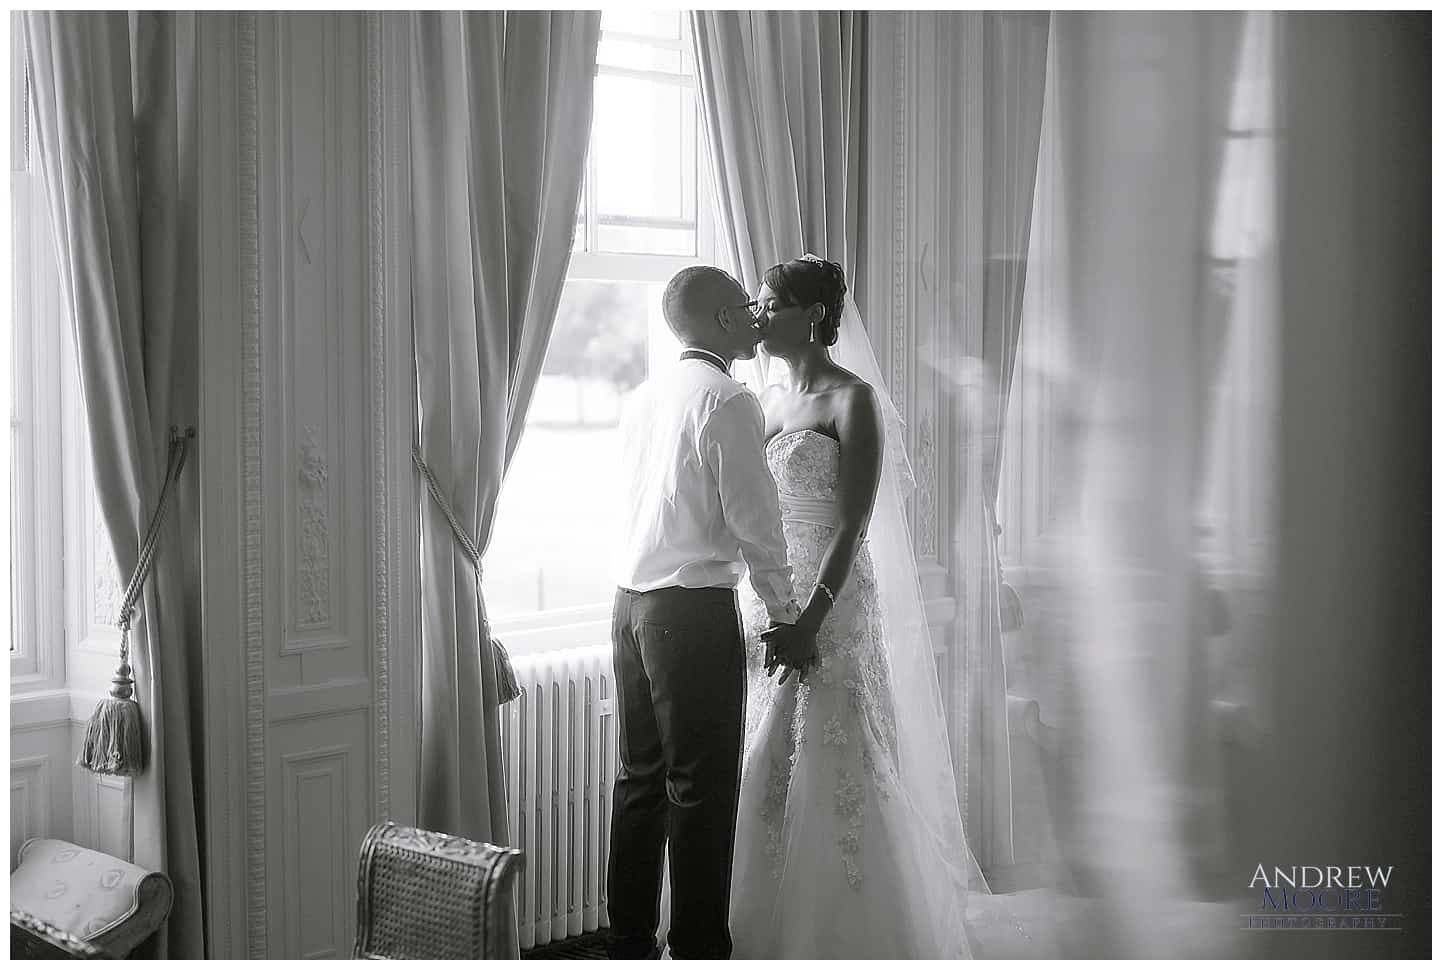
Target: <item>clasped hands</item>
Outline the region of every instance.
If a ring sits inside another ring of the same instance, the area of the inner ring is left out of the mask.
[[[804,683],[807,675],[817,661],[816,632],[803,623],[793,624],[780,623],[772,626],[761,633],[760,638],[765,646],[764,665],[768,678],[779,668],[783,671],[777,684],[785,684],[794,673],[800,682]]]

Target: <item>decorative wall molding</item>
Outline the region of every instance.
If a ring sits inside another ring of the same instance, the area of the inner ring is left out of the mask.
[[[263,835],[247,851],[264,853],[266,868],[249,876],[248,891],[267,894],[265,941],[267,956],[293,958],[345,955],[353,917],[353,866],[359,839],[379,807],[388,810],[394,770],[390,765],[390,626],[396,600],[394,496],[405,494],[397,475],[398,458],[409,459],[409,427],[390,416],[407,395],[390,391],[415,364],[408,343],[392,343],[383,241],[389,228],[383,83],[383,14],[302,12],[258,17],[258,125],[261,298],[259,319],[264,482],[265,644]]]
[[[904,421],[908,412],[907,399],[906,322],[907,318],[906,229],[907,122],[909,106],[907,76],[908,18],[903,15],[895,17],[894,30],[892,92],[891,211],[892,268],[891,279],[891,395]]]
[[[69,684],[84,683],[89,672],[91,681],[108,683],[118,653],[119,631],[116,625],[123,592],[109,534],[97,504],[88,452],[89,436],[82,422],[77,422],[74,464],[67,466],[67,471],[76,470],[81,477],[70,497],[67,519],[81,523],[69,548],[76,559],[76,569],[66,569],[67,583],[75,583],[74,593],[67,592],[67,638],[72,669],[67,670]],[[95,655],[106,658],[105,662],[94,661]]]
[[[265,767],[266,763],[264,581],[262,482],[261,280],[260,276],[258,62],[256,14],[247,13],[237,16],[237,56],[239,91],[241,293],[245,308],[242,318],[242,454],[244,547],[246,745],[246,813],[247,951],[252,960],[266,957],[267,918],[265,838]]]
[[[916,532],[918,536],[917,553],[922,556],[934,557],[937,553],[936,481],[937,474],[936,457],[936,439],[931,413],[928,409],[923,411],[917,436],[916,476],[918,488]]]
[[[10,738],[11,794],[11,863],[15,863],[15,852],[26,839],[33,837],[47,837],[78,841],[74,824],[73,773],[82,770],[73,766],[73,736],[84,727],[82,723],[62,719],[18,728],[13,720]]]
[[[953,57],[938,34],[954,34],[954,14],[912,14],[875,11],[868,13],[865,151],[863,235],[883,244],[865,247],[858,290],[879,362],[898,410],[906,417],[905,443],[916,477],[916,488],[906,503],[927,599],[956,599],[949,550],[953,528],[952,501],[958,457],[950,405],[944,400],[952,389],[951,332],[957,324],[953,303],[958,280],[948,216],[956,188],[947,142],[955,99],[942,97]],[[955,629],[943,626],[935,631],[938,649],[950,655]]]
[[[265,860],[252,850],[264,823],[264,605],[259,593],[263,549],[259,503],[261,445],[259,331],[260,303],[256,14],[247,12],[196,16],[198,104],[200,313],[200,427],[197,441],[201,502],[204,702],[199,711],[204,720],[206,814],[205,818],[208,949],[210,957],[233,959],[264,954],[265,891],[255,894],[252,872],[264,872]]]
[[[364,461],[370,445],[364,400],[369,372],[362,313],[367,289],[363,259],[366,221],[360,197],[364,189],[365,88],[356,88],[364,76],[360,15],[300,12],[262,18],[260,113],[262,272],[270,277],[262,302],[262,381],[266,436],[272,440],[264,483],[273,498],[264,509],[266,543],[283,554],[267,561],[286,593],[266,592],[280,658],[313,652],[347,653],[304,673],[294,664],[282,664],[269,674],[283,682],[327,677],[361,661],[367,627],[369,530],[356,527],[369,488]]]
[[[383,314],[371,327],[385,356],[385,434],[377,437],[383,448],[375,460],[385,468],[385,496],[386,556],[377,561],[376,589],[386,588],[385,599],[377,598],[373,679],[378,695],[374,718],[381,769],[376,779],[378,816],[413,825],[416,819],[419,763],[419,589],[418,528],[420,481],[409,454],[416,432],[415,360],[411,324],[411,228],[409,142],[404,136],[409,127],[410,13],[375,14],[369,28],[379,44],[379,107],[380,135],[371,151],[379,154],[378,185],[371,185],[373,205],[379,193],[380,222],[373,237],[372,268],[379,280],[375,305]]]
[[[869,12],[864,238],[884,241],[865,250],[863,298],[878,357],[899,409],[907,418],[908,447],[918,482],[908,507],[948,722],[962,810],[984,834],[990,806],[979,806],[975,779],[983,769],[969,742],[980,728],[976,678],[985,658],[973,653],[984,640],[981,571],[970,559],[986,546],[974,490],[982,474],[975,421],[980,390],[971,362],[981,359],[982,97],[982,13],[974,11],[881,12]]]
[[[114,626],[118,617],[122,598],[117,566],[112,552],[110,538],[99,516],[91,510],[90,518],[91,570],[90,585],[92,600],[91,620],[95,625]]]
[[[290,686],[269,690],[267,702],[267,717],[272,726],[289,721],[312,717],[321,717],[343,712],[368,709],[373,701],[371,680],[358,678],[312,685]]]
[[[68,724],[71,719],[71,691],[64,688],[30,692],[13,696],[10,701],[10,729],[13,734],[18,731],[42,730]]]
[[[65,761],[69,775],[70,813],[73,824],[73,842],[132,862],[134,857],[133,822],[134,816],[134,792],[131,779],[95,774],[73,762],[73,754],[82,744],[86,728],[85,717],[76,717],[66,728]]]
[[[10,759],[10,818],[11,862],[14,863],[18,847],[30,838],[48,836],[51,831],[49,756],[35,756]]]
[[[303,431],[300,447],[299,480],[299,500],[297,538],[299,546],[298,581],[298,629],[310,629],[325,627],[331,622],[331,546],[329,512],[329,469],[315,426],[307,425]]]
[[[353,828],[347,791],[351,778],[351,747],[345,744],[289,753],[281,757],[281,785],[284,803],[282,834],[287,863],[284,870],[286,906],[285,917],[286,953],[307,959],[338,957],[345,945],[347,921],[344,912],[350,882],[347,864],[358,846],[349,845],[348,837]],[[308,869],[302,856],[327,842],[326,862],[321,885],[307,884],[306,875],[316,876],[314,869]],[[308,945],[306,935],[323,930],[322,946]]]
[[[94,813],[93,846],[103,852],[128,861],[134,861],[134,809],[133,792],[129,779],[93,775],[87,780],[94,793]]]
[[[372,466],[371,471],[373,657],[371,666],[374,691],[375,806],[377,819],[387,819],[390,800],[389,692],[390,688],[390,502],[388,420],[389,372],[385,291],[386,275],[384,165],[386,142],[381,16],[372,11],[365,16],[367,99],[367,167],[370,345]]]

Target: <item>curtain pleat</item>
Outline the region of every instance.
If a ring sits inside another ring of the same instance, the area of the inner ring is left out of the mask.
[[[599,12],[484,12],[411,15],[411,156],[413,227],[412,301],[419,417],[419,449],[481,552],[487,547],[507,464],[515,451],[549,338],[568,262],[590,126]],[[426,496],[421,513],[421,756],[419,820],[423,827],[498,843],[508,842],[494,661],[485,612],[474,572],[439,508]]]
[[[820,11],[699,11],[692,15],[702,115],[714,177],[724,244],[722,260],[753,294],[760,288],[762,274],[771,264],[809,252],[855,266],[859,160],[861,96],[857,50],[862,41],[862,14]]]
[[[137,564],[145,528],[157,503],[171,427],[198,424],[198,265],[196,261],[196,136],[193,15],[165,13],[31,13],[23,15],[37,145],[56,241],[62,297],[75,338],[97,498],[123,583]],[[160,956],[201,959],[205,954],[196,777],[202,753],[192,734],[191,699],[201,688],[198,652],[199,532],[195,474],[180,479],[178,498],[167,519],[130,638],[132,664],[147,737],[147,769],[133,780],[134,862],[166,872],[176,887],[170,919],[157,942]]]

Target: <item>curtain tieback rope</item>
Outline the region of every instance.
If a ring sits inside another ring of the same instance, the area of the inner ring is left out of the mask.
[[[193,426],[182,430],[171,426],[166,475],[157,504],[146,531],[137,564],[123,595],[117,621],[121,632],[120,659],[108,698],[99,703],[87,723],[86,736],[76,763],[98,774],[139,775],[145,768],[144,734],[139,704],[134,697],[134,682],[129,657],[129,636],[134,613],[153,562],[164,519],[186,460],[189,442],[197,435]]]
[[[483,600],[482,583],[483,572],[481,551],[460,522],[452,506],[427,463],[422,458],[418,448],[413,448],[412,455],[413,461],[424,477],[429,494],[438,506],[449,524],[455,538],[474,570],[478,603]],[[489,637],[493,652],[499,702],[504,704],[516,699],[522,693],[507,651],[499,639]],[[490,635],[488,629],[484,635]]]

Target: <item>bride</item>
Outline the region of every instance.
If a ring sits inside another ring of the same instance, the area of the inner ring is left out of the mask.
[[[759,378],[767,435],[766,456],[780,493],[783,526],[798,590],[814,590],[800,622],[816,630],[817,653],[811,662],[772,678],[761,634],[769,620],[755,593],[741,596],[748,657],[746,728],[731,900],[731,927],[735,958],[952,958],[969,956],[964,917],[968,889],[985,891],[964,840],[931,646],[902,502],[912,482],[896,411],[885,395],[868,339],[846,302],[846,282],[840,265],[809,255],[768,269],[757,300],[763,348],[773,373]]]

